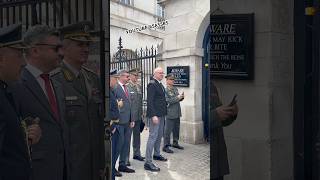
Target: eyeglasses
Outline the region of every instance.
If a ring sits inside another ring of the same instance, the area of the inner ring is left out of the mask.
[[[58,52],[60,48],[61,49],[63,46],[60,44],[52,44],[38,43],[39,44],[34,44],[37,45],[42,46],[43,45],[51,47],[55,52]]]

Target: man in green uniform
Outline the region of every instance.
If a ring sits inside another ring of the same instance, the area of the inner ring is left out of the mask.
[[[175,78],[173,74],[169,73],[165,78],[166,78],[166,85],[167,83],[166,92],[166,100],[168,105],[167,108],[167,113],[165,127],[164,140],[164,144],[163,151],[169,153],[173,153],[173,151],[169,148],[170,144],[170,138],[172,132],[173,134],[173,142],[172,147],[179,149],[184,149],[183,147],[178,144],[179,136],[180,126],[181,108],[180,103],[184,98],[184,93],[179,94],[178,90],[174,85],[173,87]]]
[[[130,76],[130,80],[128,84],[128,89],[130,94],[131,100],[132,105],[131,108],[132,113],[135,120],[135,125],[133,128],[133,144],[132,142],[133,150],[133,159],[139,160],[140,161],[144,161],[145,158],[141,156],[140,145],[141,144],[140,137],[140,126],[142,122],[142,91],[141,86],[138,82],[139,74],[142,72],[135,68],[136,69],[131,69],[129,72]],[[129,160],[130,150],[130,145],[129,147],[128,158]],[[130,138],[129,142],[131,142],[131,135]]]
[[[22,68],[26,64],[23,58],[23,51],[26,47],[22,45],[22,39],[21,35],[22,28],[22,24],[14,24],[0,29],[0,103],[0,177],[1,180],[30,180],[32,177],[32,169],[30,153],[31,148],[30,146],[38,143],[41,136],[41,130],[38,123],[29,123],[24,121],[20,121],[20,115],[16,107],[12,93],[8,89],[8,84],[19,79]]]
[[[88,31],[93,29],[92,23],[85,21],[60,28],[60,32],[63,37],[63,43],[64,59],[61,66],[62,73],[55,77],[59,81],[63,84],[63,89],[65,93],[66,117],[66,121],[69,127],[70,135],[71,173],[72,179],[81,180],[98,180],[104,176],[105,162],[104,141],[103,100],[100,81],[96,73],[82,66],[87,62],[89,53],[89,43],[95,41]]]

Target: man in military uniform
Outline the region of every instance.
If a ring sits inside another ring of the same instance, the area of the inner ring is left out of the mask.
[[[23,57],[23,49],[26,47],[22,45],[21,34],[22,27],[21,24],[14,24],[0,30],[0,103],[0,170],[0,180],[30,180],[32,176],[30,157],[30,154],[28,146],[38,143],[41,136],[41,129],[37,123],[28,126],[21,121],[17,111],[15,105],[12,95],[7,88],[7,83],[18,80],[19,79],[22,68],[25,64]]]
[[[131,107],[132,115],[135,120],[135,125],[133,128],[133,141],[132,145],[133,147],[133,159],[139,160],[140,161],[144,161],[145,158],[141,156],[140,145],[141,144],[140,137],[140,128],[142,121],[142,95],[141,86],[138,82],[139,73],[142,73],[139,70],[135,68],[136,69],[131,69],[129,72],[130,76],[129,78],[128,89],[130,94],[132,106]],[[130,147],[129,145],[128,159],[129,159],[130,151]],[[129,142],[131,145],[131,135],[130,138]]]
[[[212,82],[211,84],[210,91],[212,91],[210,98],[210,115],[214,122],[210,124],[210,129],[211,135],[212,133],[214,138],[210,137],[211,142],[213,142],[213,156],[211,159],[211,164],[213,164],[213,173],[212,175],[214,180],[223,180],[224,175],[229,174],[229,167],[227,154],[227,150],[224,137],[223,127],[230,125],[237,117],[238,111],[238,107],[236,103],[228,105],[229,106],[222,105],[216,86]]]
[[[169,73],[165,78],[166,78],[166,85],[167,83],[166,92],[166,100],[168,105],[167,108],[167,113],[165,126],[164,143],[163,151],[169,153],[173,153],[173,151],[169,148],[170,144],[170,138],[172,132],[173,134],[173,142],[172,147],[179,149],[184,149],[183,147],[178,144],[179,137],[180,125],[181,110],[180,103],[184,98],[184,93],[179,94],[178,90],[174,85],[173,87],[175,78],[173,74]]]
[[[63,84],[63,90],[65,93],[66,119],[70,132],[71,173],[71,178],[78,180],[98,180],[104,176],[105,164],[104,139],[104,127],[103,100],[100,81],[98,75],[94,72],[82,66],[87,62],[89,53],[89,43],[95,41],[88,30],[93,30],[93,24],[86,21],[76,23],[60,28],[59,30],[63,39],[63,44],[64,58],[61,67],[61,72],[63,72],[54,78]]]
[[[116,86],[118,77],[117,70],[111,70],[110,73],[110,106],[109,104],[110,110],[110,117],[111,123],[110,121],[111,126],[112,138],[112,180],[116,179],[115,178],[115,176],[121,177],[122,175],[120,172],[116,171],[115,166],[119,152],[117,149],[118,149],[119,135],[119,131],[117,131],[117,127],[116,123],[119,123],[120,114],[117,99],[114,93],[113,88]]]

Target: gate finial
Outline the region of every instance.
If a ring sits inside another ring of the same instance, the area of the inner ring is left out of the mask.
[[[120,53],[123,47],[122,44],[122,39],[120,35],[119,42],[119,46],[118,47]]]

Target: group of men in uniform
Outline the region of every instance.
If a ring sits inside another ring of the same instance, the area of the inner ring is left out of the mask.
[[[36,25],[29,28],[22,39],[22,24],[13,25],[0,29],[0,107],[0,180],[68,180],[72,179],[83,180],[99,180],[105,178],[104,123],[103,99],[100,82],[97,74],[82,66],[87,62],[90,43],[96,41],[91,34],[93,27],[92,22],[84,21],[57,29],[42,25]]]
[[[132,130],[133,132],[133,159],[141,161],[145,161],[144,168],[150,171],[160,171],[159,167],[152,163],[152,159],[160,161],[167,161],[167,159],[160,154],[160,145],[165,131],[163,152],[173,153],[169,146],[180,149],[184,148],[178,144],[181,112],[180,102],[184,99],[184,93],[179,94],[178,89],[174,86],[174,80],[175,78],[173,74],[168,74],[166,77],[167,81],[166,82],[167,86],[165,89],[161,82],[164,77],[164,73],[162,67],[157,67],[154,71],[152,79],[147,87],[147,105],[146,122],[149,129],[149,136],[146,149],[146,158],[141,156],[140,145],[140,134],[143,130],[144,126],[142,108],[142,95],[141,86],[138,82],[139,74],[141,71],[137,69],[132,69],[128,71],[124,70],[119,71],[115,70],[110,71],[110,107],[111,121],[113,122],[112,131],[112,151],[113,161],[112,165],[113,171],[113,180],[115,176],[122,176],[121,172],[134,173],[135,171],[129,168],[130,164],[129,159]],[[118,171],[115,169],[115,164],[120,154]],[[172,132],[173,134],[173,144],[170,144],[170,138]]]
[[[119,172],[133,173],[136,171],[127,166],[131,166],[129,161],[131,138],[133,133],[133,158],[140,161],[144,161],[145,158],[141,156],[140,145],[141,143],[140,138],[141,128],[143,124],[142,117],[142,93],[140,84],[138,83],[138,79],[140,71],[137,69],[131,69],[130,71],[122,70],[118,71],[113,69],[110,73],[110,116],[112,124],[111,132],[112,132],[112,177],[118,176],[119,177],[123,175]],[[116,171],[115,164],[119,157],[119,166]]]
[[[96,73],[84,67],[88,59],[90,43],[96,41],[91,33],[94,28],[91,22],[85,21],[56,29],[43,25],[36,25],[29,28],[22,39],[22,24],[13,25],[0,29],[0,170],[0,180],[89,180],[99,180],[105,178],[105,170],[104,121],[103,98],[100,81]],[[152,159],[166,162],[168,160],[160,155],[160,144],[165,128],[165,140],[163,151],[169,153],[173,153],[169,146],[180,149],[184,149],[178,144],[181,110],[179,102],[184,99],[183,93],[179,94],[177,89],[173,85],[174,77],[171,73],[167,75],[167,88],[160,83],[164,76],[162,68],[158,67],[154,71],[153,78],[147,87],[147,124],[149,128],[149,138],[147,143],[146,158],[141,155],[140,146],[140,134],[144,129],[141,86],[138,81],[140,71],[136,69],[115,71],[110,72],[110,111],[112,142],[112,177],[121,176],[121,172],[131,173],[135,172],[130,166],[129,158],[131,137],[133,133],[133,159],[145,162],[144,169],[152,171],[161,171],[152,163]],[[170,144],[170,135],[173,131],[174,138],[173,144]],[[119,163],[118,172],[115,168],[115,163],[119,156]]]

